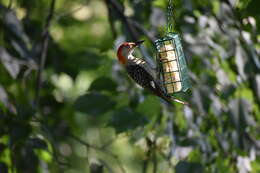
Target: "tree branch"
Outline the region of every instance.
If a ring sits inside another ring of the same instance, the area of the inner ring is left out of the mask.
[[[105,0],[105,1],[109,10],[110,6],[113,8],[120,18],[125,25],[125,27],[129,32],[130,36],[132,37],[133,41],[138,41],[139,39],[139,34],[137,31],[137,29],[142,32],[145,36],[149,38],[150,41],[154,41],[156,39],[148,34],[149,32],[142,27],[142,25],[130,18],[124,15],[124,9],[122,5],[120,4],[115,0]],[[153,58],[151,58],[146,50],[142,45],[141,48],[141,52],[147,62],[154,68],[156,68],[156,66]]]
[[[124,11],[123,8],[117,1],[113,0],[106,0],[106,2],[108,5],[109,6],[111,5],[115,11],[119,16],[124,24],[126,25],[126,29],[128,30],[130,35],[134,40],[134,41],[138,41],[139,35],[135,28],[131,25],[130,19],[124,15]]]
[[[42,86],[42,74],[46,60],[47,53],[49,40],[49,28],[53,17],[55,5],[56,0],[52,0],[50,6],[50,8],[48,16],[47,15],[46,21],[42,34],[42,45],[40,57],[39,63],[39,67],[37,75],[35,98],[35,105],[38,106],[39,104],[40,91]]]

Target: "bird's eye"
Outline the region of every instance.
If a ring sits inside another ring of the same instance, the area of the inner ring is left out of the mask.
[[[130,44],[129,47],[129,48],[133,48],[134,46],[134,44]]]

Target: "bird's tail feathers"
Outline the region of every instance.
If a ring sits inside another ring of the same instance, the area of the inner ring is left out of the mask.
[[[183,101],[180,100],[172,97],[168,95],[161,93],[159,94],[161,95],[157,95],[162,98],[168,103],[171,105],[174,103],[172,103],[173,101],[176,102],[180,103],[184,105],[189,105],[187,102]]]
[[[189,105],[187,102],[179,100],[179,99],[174,98],[169,95],[162,89],[161,85],[160,85],[157,83],[155,83],[156,89],[154,90],[152,90],[154,94],[160,97],[165,100],[165,101],[171,105],[173,104],[173,101],[180,103],[184,105]]]
[[[180,100],[175,98],[172,98],[170,99],[176,102],[180,103],[184,105],[189,105],[187,102],[183,101]]]

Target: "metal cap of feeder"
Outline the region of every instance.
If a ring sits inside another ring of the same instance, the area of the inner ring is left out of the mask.
[[[174,93],[183,92],[187,91],[190,87],[188,72],[187,66],[180,38],[178,34],[172,32],[167,34],[164,38],[159,39],[155,41],[155,44],[157,52],[157,59],[159,70],[159,75],[160,79],[163,79],[163,84],[167,93],[172,96]]]

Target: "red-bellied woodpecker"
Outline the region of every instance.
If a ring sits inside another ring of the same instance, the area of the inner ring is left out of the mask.
[[[160,84],[156,79],[156,70],[151,67],[144,59],[134,57],[132,54],[135,48],[142,43],[143,43],[143,41],[139,41],[137,42],[128,42],[122,43],[118,49],[117,54],[118,59],[119,61],[125,68],[131,78],[138,84],[145,89],[149,90],[149,91],[165,100],[167,102],[171,104],[172,104],[172,101],[170,96],[165,93]],[[187,104],[186,103],[176,99],[172,100],[180,103],[185,104]]]

